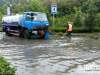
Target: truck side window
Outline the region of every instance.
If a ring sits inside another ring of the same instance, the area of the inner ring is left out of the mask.
[[[34,13],[31,13],[31,16],[34,16]]]
[[[31,15],[31,21],[35,20],[34,19],[34,13],[29,14]]]
[[[29,21],[31,20],[31,16],[30,15],[26,15],[26,20]]]

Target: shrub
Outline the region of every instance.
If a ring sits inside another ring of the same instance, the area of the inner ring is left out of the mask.
[[[15,68],[11,67],[9,63],[8,62],[7,63],[5,59],[0,57],[0,75],[15,75]]]

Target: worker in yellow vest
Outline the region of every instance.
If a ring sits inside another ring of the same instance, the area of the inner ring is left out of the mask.
[[[68,25],[66,29],[67,35],[70,36],[71,36],[71,35],[73,28],[72,24],[70,23],[68,23]]]

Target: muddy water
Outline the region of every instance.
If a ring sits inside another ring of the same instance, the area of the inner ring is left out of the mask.
[[[73,34],[72,38],[69,38],[62,36],[63,37],[53,36],[49,38],[51,39],[47,40],[27,40],[16,37],[10,37],[6,36],[2,33],[0,33],[0,55],[4,56],[10,63],[16,67],[16,75],[87,75],[92,72],[93,75],[100,75],[100,39],[93,39],[89,37],[88,38],[88,34],[82,35]],[[95,70],[94,68],[95,66]]]

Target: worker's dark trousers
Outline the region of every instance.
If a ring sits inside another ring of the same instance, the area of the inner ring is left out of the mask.
[[[68,30],[67,35],[69,37],[71,37],[71,32],[72,34],[71,30],[70,33]]]

